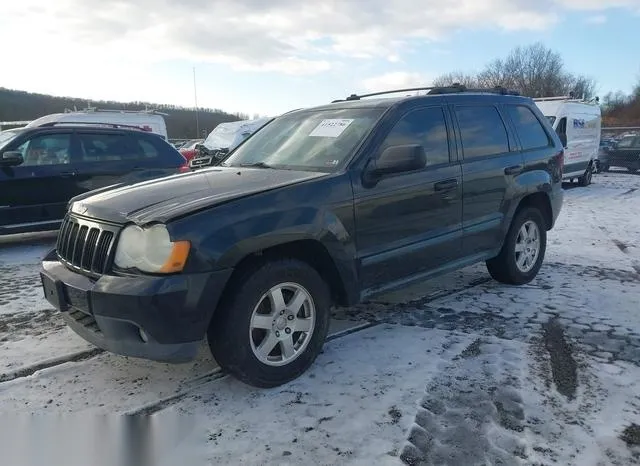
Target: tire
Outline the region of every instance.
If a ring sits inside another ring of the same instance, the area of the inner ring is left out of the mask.
[[[536,207],[526,207],[516,213],[508,232],[499,255],[487,261],[486,265],[491,277],[502,283],[513,285],[520,285],[528,283],[535,278],[543,262],[546,249],[546,229],[542,214]],[[522,258],[522,254],[528,254],[524,251],[516,254],[516,243],[526,248],[527,244],[522,242],[521,229],[526,225],[531,232],[531,225],[536,225],[538,236],[538,247],[536,255],[528,266],[523,268],[519,267],[517,260]]]
[[[591,184],[593,172],[593,168],[592,165],[589,165],[585,172],[582,176],[578,178],[578,182],[579,186],[585,187]]]
[[[292,259],[285,259],[265,263],[239,277],[234,282],[215,313],[207,333],[209,347],[213,356],[221,367],[246,384],[262,388],[276,387],[297,378],[309,368],[321,351],[328,332],[331,300],[328,286],[315,269],[303,262]],[[302,304],[296,313],[285,308],[293,302],[293,297],[299,297]],[[272,349],[268,351],[260,351],[260,343],[268,344]],[[308,331],[297,331],[296,327]],[[285,355],[285,347],[290,353]]]

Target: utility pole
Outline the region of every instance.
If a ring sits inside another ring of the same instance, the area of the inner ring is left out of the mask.
[[[200,139],[199,120],[198,108],[197,95],[196,80],[195,65],[193,68],[193,77],[194,95],[195,107],[196,129],[196,139]]]

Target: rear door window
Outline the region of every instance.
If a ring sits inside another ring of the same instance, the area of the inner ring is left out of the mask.
[[[506,109],[517,131],[523,150],[530,150],[540,148],[548,147],[550,143],[549,137],[540,122],[530,108],[523,105],[507,105]]]
[[[509,143],[507,131],[503,121],[496,107],[487,105],[483,106],[461,106],[454,108],[459,125],[463,149],[464,159],[470,159],[506,153],[509,152]]]
[[[134,160],[144,155],[141,147],[136,147],[133,140],[127,134],[119,133],[101,133],[81,132],[77,134],[80,147],[80,159],[82,162],[89,163],[93,162],[126,161]]]

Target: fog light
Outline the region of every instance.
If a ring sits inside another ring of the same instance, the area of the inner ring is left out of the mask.
[[[149,339],[148,336],[145,331],[141,328],[140,327],[139,332],[140,337],[144,343],[147,343]]]

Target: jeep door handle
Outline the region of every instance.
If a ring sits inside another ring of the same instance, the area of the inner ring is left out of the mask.
[[[443,181],[434,184],[434,189],[439,192],[448,191],[454,189],[458,186],[458,180],[456,179],[452,179]]]
[[[64,171],[66,172],[61,172],[60,175],[62,177],[70,177],[75,176],[78,174],[74,171]]]
[[[518,174],[522,172],[523,168],[521,165],[516,165],[505,168],[504,171],[505,175],[514,175]]]

